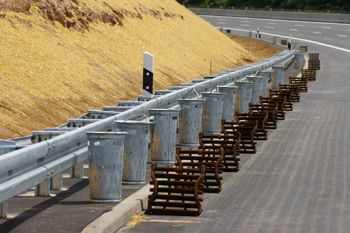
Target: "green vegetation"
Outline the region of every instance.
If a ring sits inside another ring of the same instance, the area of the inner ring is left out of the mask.
[[[252,8],[263,8],[268,9],[272,8],[274,9],[295,10],[299,9],[303,11],[338,11],[350,11],[350,0],[178,0],[178,2],[187,6],[189,5],[217,7],[228,7],[243,8],[247,7]]]

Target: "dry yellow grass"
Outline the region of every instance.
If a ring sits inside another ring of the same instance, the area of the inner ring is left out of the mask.
[[[142,93],[142,77],[143,53],[147,51],[155,56],[155,89],[165,89],[170,86],[200,78],[209,73],[210,61],[214,72],[230,69],[257,60],[247,55],[247,50],[229,38],[173,0],[104,0],[111,6],[124,14],[123,26],[112,26],[101,21],[89,23],[89,30],[79,32],[72,28],[66,28],[57,22],[53,25],[46,21],[37,5],[33,4],[28,14],[9,12],[0,12],[0,84],[0,138],[4,139],[28,135],[34,130],[42,130],[46,127],[55,127],[65,123],[68,118],[75,118],[85,113],[89,109],[100,109],[104,106],[117,104],[117,100],[126,100],[131,99]],[[103,11],[112,13],[111,9],[101,2],[93,0],[81,0],[80,8],[89,8],[97,12]],[[160,13],[161,18],[140,12],[143,7]],[[135,17],[136,13],[140,13],[143,19]],[[166,12],[175,17],[165,17]],[[73,15],[73,20],[78,16]]]

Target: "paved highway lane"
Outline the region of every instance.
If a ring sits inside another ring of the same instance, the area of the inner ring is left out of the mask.
[[[350,78],[348,70],[348,62],[350,58],[350,52],[304,41],[297,45],[307,45],[310,52],[319,52],[321,60],[321,70],[317,72],[317,82],[309,82],[309,92],[301,94],[301,102],[294,105],[294,110],[286,113],[286,120],[278,122],[278,129],[269,131],[269,140],[258,142],[258,153],[242,155],[241,171],[237,173],[224,173],[223,190],[220,194],[204,194],[203,213],[198,217],[162,216],[149,216],[136,226],[118,232],[231,232],[262,233],[281,232],[285,233],[294,232],[348,232],[350,228],[350,143]],[[282,21],[267,21],[248,19],[240,19],[235,25],[250,24],[247,30],[266,25],[282,27],[278,34],[289,33],[289,29],[284,27],[295,24],[305,24],[305,22],[282,22],[285,26],[276,24]],[[331,45],[350,49],[346,39],[336,36],[334,32],[329,31],[328,38],[319,38],[318,42],[326,43],[328,40]],[[318,26],[316,24],[309,27],[299,27],[299,36],[308,40],[316,39],[311,34]],[[337,25],[339,32],[344,25]],[[288,82],[286,74],[284,82]],[[271,33],[278,33],[271,29]],[[250,23],[255,20],[257,24]],[[236,26],[241,28],[246,26]]]
[[[299,38],[327,44],[347,49],[350,49],[350,24],[340,24],[317,22],[293,21],[247,18],[224,17],[212,16],[200,16],[216,27],[225,27],[245,31],[244,35],[247,35],[247,31],[251,31],[256,32],[258,27],[263,36],[264,33],[281,35],[289,37],[291,35],[296,38]]]

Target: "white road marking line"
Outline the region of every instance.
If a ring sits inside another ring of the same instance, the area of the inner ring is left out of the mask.
[[[248,27],[250,25],[242,24],[240,25],[243,26],[247,26]]]
[[[340,25],[348,27],[350,25],[343,23],[330,23],[322,22],[322,24],[327,25]],[[252,19],[256,20],[256,18],[242,17],[232,17],[226,16],[226,19],[227,18],[244,19]],[[213,18],[217,18],[219,16],[202,15],[198,15],[201,17]],[[302,23],[309,24],[320,24],[320,22],[304,22]],[[285,20],[279,20],[275,19],[272,21],[281,22],[286,22]],[[259,19],[259,21],[271,21],[271,19]],[[292,20],[287,22],[299,23],[300,23],[300,21]],[[225,16],[221,16],[221,17],[225,17]]]
[[[274,27],[266,26],[264,27],[267,28],[274,29]]]
[[[345,35],[336,35],[339,37],[348,37]]]
[[[244,23],[251,23],[251,21],[241,21]]]
[[[292,38],[295,40],[297,40],[311,43],[335,49],[346,52],[350,53],[350,50],[348,49],[342,48],[340,47],[327,44],[315,41],[301,38],[295,37]],[[288,36],[277,34],[270,33],[264,32],[264,35],[277,36],[283,38],[289,38],[289,36]],[[232,30],[234,30],[244,32],[249,32],[249,30],[239,29],[229,28]]]
[[[304,25],[295,24],[297,25],[294,26],[304,27]]]
[[[276,23],[268,22],[268,24],[275,25],[276,25]]]
[[[321,27],[324,29],[331,29],[331,27]]]
[[[312,32],[315,34],[323,34],[320,32]]]
[[[225,21],[226,21],[226,19],[219,18],[216,20]]]
[[[298,29],[290,29],[290,31],[298,31]]]
[[[224,22],[216,22],[219,24],[227,24]]]

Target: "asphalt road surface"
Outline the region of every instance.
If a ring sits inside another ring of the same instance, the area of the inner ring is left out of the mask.
[[[269,140],[258,143],[258,153],[241,155],[247,162],[238,173],[224,173],[223,190],[220,194],[204,194],[203,213],[198,217],[160,216],[147,215],[138,225],[117,232],[245,232],[249,233],[294,232],[350,232],[350,157],[349,153],[350,145],[349,141],[350,133],[350,79],[348,70],[350,57],[350,25],[266,20],[202,16],[216,27],[225,27],[237,29],[234,34],[248,36],[247,31],[259,28],[262,35],[262,40],[271,41],[271,36],[266,33],[287,37],[291,35],[295,38],[300,38],[297,45],[307,45],[309,52],[320,53],[321,70],[317,72],[317,82],[309,82],[309,92],[301,94],[301,102],[294,105],[294,110],[286,113],[286,120],[278,122],[278,129],[269,131]]]

